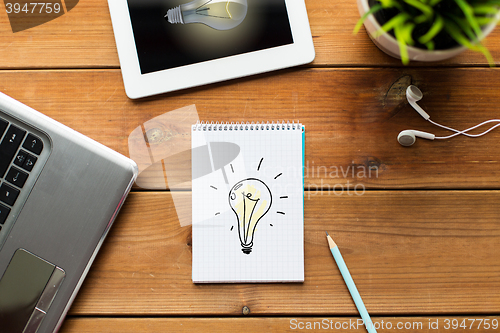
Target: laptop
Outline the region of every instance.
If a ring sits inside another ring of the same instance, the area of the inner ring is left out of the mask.
[[[137,175],[137,166],[133,161],[5,95],[0,93],[0,333],[57,332],[124,201]]]

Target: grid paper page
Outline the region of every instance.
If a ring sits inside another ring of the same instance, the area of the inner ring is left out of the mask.
[[[195,283],[230,282],[304,282],[303,211],[303,126],[295,124],[296,129],[286,129],[286,123],[272,129],[261,127],[247,129],[242,125],[199,130],[193,125],[192,138],[192,156],[193,180],[192,184],[193,222],[193,265],[192,278]]]

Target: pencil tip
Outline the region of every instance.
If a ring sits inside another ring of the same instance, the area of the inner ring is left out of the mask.
[[[328,232],[326,231],[325,231],[327,236],[329,236]]]

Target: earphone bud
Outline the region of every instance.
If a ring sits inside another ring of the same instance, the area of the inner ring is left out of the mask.
[[[438,139],[448,139],[460,135],[464,135],[472,138],[481,136],[500,126],[500,119],[496,119],[488,120],[462,131],[441,125],[431,120],[429,115],[416,103],[422,99],[423,94],[419,88],[413,85],[409,85],[406,90],[406,96],[409,103],[424,119],[435,125],[456,133],[443,137],[437,137],[433,134],[415,130],[405,130],[399,133],[397,140],[402,146],[410,146],[414,144],[416,140],[416,137],[419,137],[431,140]],[[489,123],[498,123],[487,130],[479,134],[469,134],[468,132]]]
[[[416,102],[421,100],[423,96],[423,94],[419,88],[413,85],[411,85],[407,87],[406,92],[406,96],[409,103],[424,119],[428,120],[430,117]]]
[[[400,132],[397,139],[399,143],[403,146],[410,146],[414,144],[416,140],[416,137],[424,138],[426,139],[433,140],[435,139],[435,135],[430,133],[414,130],[405,130]]]

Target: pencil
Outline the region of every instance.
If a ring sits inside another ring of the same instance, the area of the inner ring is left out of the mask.
[[[366,309],[359,293],[351,276],[347,267],[339,250],[337,246],[329,234],[326,231],[327,238],[331,252],[334,258],[341,273],[350,293],[359,312],[367,330],[370,333],[376,333],[376,330]]]

